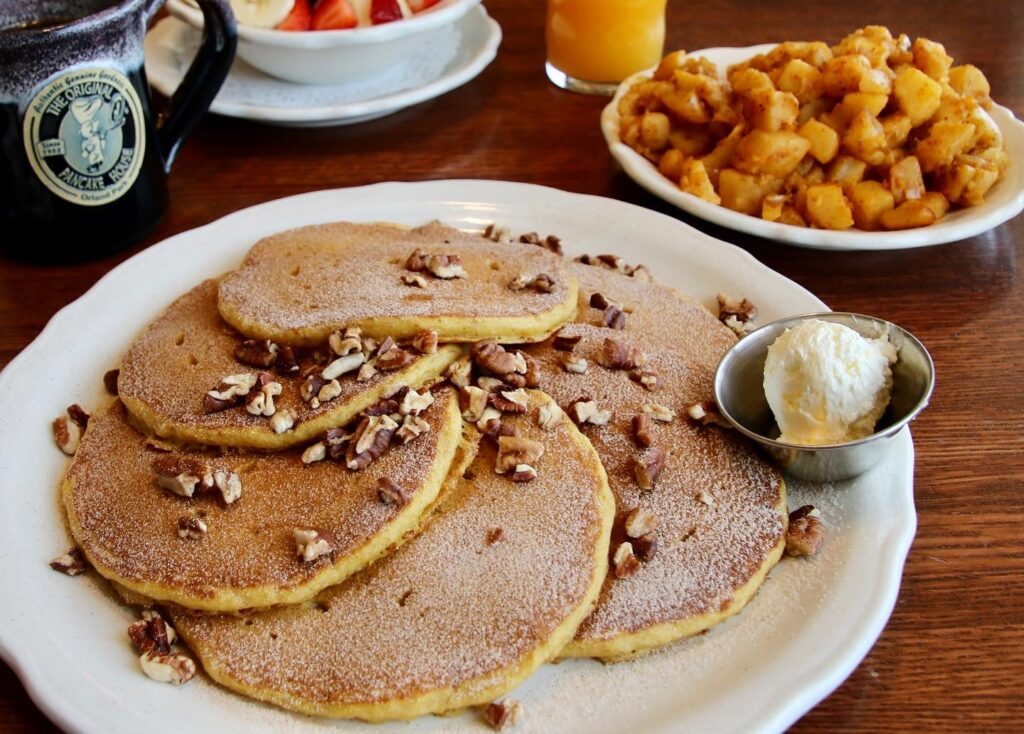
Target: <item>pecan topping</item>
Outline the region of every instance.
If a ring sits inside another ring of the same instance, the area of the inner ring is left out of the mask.
[[[382,455],[389,445],[399,425],[388,415],[364,417],[357,428],[354,440],[349,442],[346,458],[346,464],[350,470],[359,470],[363,469]]]
[[[271,417],[269,423],[275,434],[281,434],[293,428],[297,417],[295,411],[291,409],[278,410]]]
[[[489,403],[503,413],[525,413],[527,409],[529,401],[529,397],[525,390],[521,388],[513,391],[505,391],[489,393],[488,398]]]
[[[510,727],[515,725],[522,711],[522,704],[509,698],[499,702],[493,702],[487,705],[483,710],[483,718],[485,722],[492,729],[496,731],[503,731],[506,727]]]
[[[664,469],[666,458],[665,452],[661,448],[653,447],[644,451],[640,456],[634,457],[633,463],[634,473],[640,488],[646,490],[653,489],[658,477]]]
[[[575,356],[570,352],[559,355],[559,360],[564,370],[567,372],[575,374],[585,374],[589,365],[588,360],[580,356]]]
[[[183,539],[197,540],[207,533],[208,527],[206,522],[202,519],[198,517],[188,516],[181,516],[178,521],[178,536]]]
[[[380,477],[378,480],[378,497],[381,502],[389,506],[402,507],[409,503],[411,496],[406,490],[388,477]]]
[[[511,353],[505,350],[502,346],[491,340],[476,342],[471,349],[471,356],[475,364],[484,371],[501,379],[507,383],[513,384],[512,379],[514,375],[525,375],[528,369],[526,361],[521,352]]]
[[[503,423],[500,417],[491,417],[487,414],[478,424],[478,428],[487,436],[496,442],[500,436],[517,436],[518,432],[514,426]],[[496,415],[500,416],[500,412]]]
[[[612,304],[601,292],[594,292],[589,299],[589,303],[590,307],[602,310],[609,308]]]
[[[325,459],[327,455],[327,447],[325,443],[321,442],[317,442],[307,447],[303,452],[301,456],[302,463],[309,464],[317,462]]]
[[[86,564],[84,556],[81,550],[77,547],[72,547],[68,552],[50,561],[49,566],[54,570],[69,576],[78,576],[84,574],[86,570]]]
[[[466,386],[461,389],[459,395],[459,401],[463,419],[469,422],[474,423],[481,419],[488,404],[488,393],[484,390],[475,386]]]
[[[409,339],[410,346],[418,352],[422,354],[431,354],[437,352],[438,340],[438,333],[434,330],[426,330],[416,334]]]
[[[358,327],[350,326],[341,331],[335,331],[329,337],[328,344],[332,352],[339,357],[344,357],[358,352],[363,353],[363,344],[361,336],[361,329]]]
[[[208,391],[204,397],[204,407],[207,413],[217,412],[240,404],[257,383],[257,375],[249,373],[226,376],[213,390]]]
[[[530,388],[535,388],[539,386],[540,378],[540,369],[537,360],[529,354],[524,352],[517,352],[516,354],[521,357],[526,365],[526,369],[523,375],[524,386]]]
[[[330,533],[314,529],[293,528],[293,536],[296,546],[296,553],[301,560],[308,563],[330,553],[334,550],[334,540]]]
[[[52,428],[55,440],[57,445],[64,454],[71,456],[75,454],[79,445],[82,433],[81,427],[67,416],[61,416],[54,420],[52,424]]]
[[[653,420],[649,413],[640,413],[633,417],[632,424],[634,439],[639,446],[643,448],[648,448],[652,446],[655,438],[653,426]]]
[[[571,335],[563,333],[564,330],[556,333],[552,339],[552,348],[558,351],[572,352],[577,344],[579,343],[582,337],[580,334]]]
[[[156,681],[179,685],[186,683],[194,677],[196,670],[195,662],[181,653],[169,654],[162,654],[155,652],[145,652],[140,657],[140,663],[144,673],[150,678]]]
[[[549,235],[543,239],[535,232],[529,232],[519,237],[519,243],[530,244],[542,247],[557,254],[562,254],[561,240],[557,236]]]
[[[285,345],[279,347],[275,368],[278,373],[284,375],[293,374],[299,372],[300,367],[294,349],[290,346]]]
[[[334,380],[344,374],[358,369],[366,360],[361,350],[339,357],[331,362],[322,370],[321,375],[322,379],[329,381]]]
[[[402,424],[396,433],[397,438],[401,441],[403,445],[408,443],[431,429],[428,422],[419,416],[409,414],[405,416]]]
[[[498,450],[495,469],[496,473],[503,474],[517,469],[519,465],[524,464],[534,466],[543,455],[545,450],[542,443],[527,438],[516,436],[498,436]]]
[[[599,410],[596,401],[578,400],[571,405],[568,412],[573,421],[579,425],[590,423],[594,425],[605,425],[612,419],[612,413],[608,410]]]
[[[654,403],[650,404],[645,404],[642,409],[644,413],[650,414],[653,419],[662,422],[672,422],[675,418],[675,412],[666,406],[659,404]]]
[[[652,532],[635,539],[631,541],[637,558],[644,563],[649,562],[655,555],[657,547],[657,534]]]
[[[624,273],[627,271],[628,267],[624,259],[616,255],[608,254],[597,255],[597,260],[602,264],[613,270]]]
[[[463,357],[449,365],[445,373],[450,382],[456,387],[461,389],[469,385],[471,377],[472,361],[467,357]]]
[[[697,493],[696,499],[703,504],[710,507],[714,505],[714,499],[712,495],[706,491],[702,490]]]
[[[368,381],[369,380],[376,376],[377,372],[375,365],[375,360],[371,360],[361,365],[357,374],[356,380],[360,382]]]
[[[426,279],[422,276],[418,274],[402,274],[400,279],[403,284],[412,287],[425,288],[427,284]]]
[[[76,403],[69,406],[66,410],[68,417],[84,431],[87,427],[90,416],[81,406]]]
[[[816,553],[824,537],[824,526],[820,519],[820,512],[812,505],[805,505],[790,513],[789,518],[789,524],[786,535],[786,553],[791,556],[810,556]]]
[[[327,431],[322,442],[325,446],[326,455],[333,460],[341,459],[345,454],[347,444],[353,438],[353,434],[347,433],[341,428],[334,428]]]
[[[370,406],[363,411],[363,415],[368,416],[375,416],[399,414],[400,404],[397,392],[394,397],[387,397]],[[402,386],[399,392],[401,392],[403,397],[408,388],[407,386]]]
[[[658,525],[658,520],[654,514],[642,507],[636,507],[625,517],[624,528],[625,532],[628,537],[634,539],[647,535],[655,531]]]
[[[632,371],[629,378],[638,383],[646,389],[650,391],[656,390],[660,385],[660,378],[652,371],[640,368]]]
[[[177,495],[189,498],[193,496],[198,486],[209,473],[207,466],[199,460],[189,457],[171,454],[156,456],[151,463],[151,468],[156,475],[156,479],[159,486]],[[209,483],[212,487],[212,478]]]
[[[538,408],[538,424],[541,429],[546,431],[552,429],[561,424],[564,414],[560,407],[553,401],[549,401]]]
[[[516,465],[514,472],[512,476],[512,481],[521,483],[531,481],[538,476],[537,470],[529,464],[522,463]]]
[[[218,470],[213,473],[213,485],[220,491],[222,500],[225,505],[231,505],[241,497],[242,493],[242,483],[239,476],[233,472]]]
[[[625,343],[620,340],[608,337],[604,339],[599,361],[604,366],[610,369],[625,369],[632,370],[643,365],[645,361],[645,356],[641,350],[634,345]]]
[[[261,372],[258,376],[256,385],[249,392],[245,399],[247,413],[258,416],[271,417],[276,413],[274,398],[282,393],[282,385],[274,380],[271,374],[266,372]]]
[[[719,413],[718,407],[716,402],[712,400],[694,404],[687,407],[686,412],[691,419],[703,425],[709,425],[713,424],[725,428],[732,428],[731,424]]]
[[[414,390],[409,389],[402,397],[398,412],[403,416],[414,415],[418,415],[423,411],[430,407],[434,402],[434,397],[428,390],[421,394]]]
[[[406,263],[406,269],[414,272],[427,271],[439,279],[466,278],[468,275],[461,265],[461,257],[457,254],[428,254],[417,248],[409,257]]]
[[[111,395],[118,395],[118,382],[120,371],[119,369],[113,369],[106,372],[103,377],[103,381],[106,391]]]
[[[613,557],[613,573],[615,578],[620,579],[626,578],[635,575],[640,568],[640,564],[634,554],[633,547],[631,543],[627,541],[619,544],[615,550]]]
[[[719,319],[724,322],[730,317],[734,317],[737,322],[745,324],[756,319],[757,314],[757,310],[753,303],[746,298],[738,299],[732,297],[724,293],[718,293],[716,297],[719,305]]]
[[[476,423],[476,427],[481,431],[492,437],[500,435],[499,429],[501,425],[501,413],[495,407],[487,406],[480,418]],[[491,425],[491,421],[497,421],[495,425]]]
[[[255,339],[249,339],[244,341],[235,348],[234,356],[239,362],[253,367],[268,368],[274,365],[278,358],[279,346],[268,339],[259,340]]]
[[[322,404],[330,401],[340,396],[342,389],[339,381],[335,379],[325,382],[321,379],[315,384],[319,384],[317,391],[309,401],[310,407],[314,409],[319,408]],[[312,378],[308,378],[307,381]]]
[[[488,376],[481,376],[477,378],[476,386],[486,392],[491,393],[509,389],[510,386],[500,379]]]
[[[488,224],[482,233],[483,238],[496,242],[500,242],[510,240],[510,232],[507,228],[499,226],[495,223]]]
[[[163,618],[159,613],[153,610],[147,610],[142,613],[142,619],[132,623],[128,628],[128,635],[136,649],[140,653],[154,653],[167,656],[171,651],[171,645],[178,639],[175,631]]]
[[[624,329],[626,324],[626,314],[617,306],[613,304],[609,304],[604,310],[603,319],[603,326],[617,330]]]
[[[485,538],[485,543],[489,546],[501,541],[503,537],[503,529],[500,527],[491,527],[486,531]]]
[[[541,293],[552,293],[557,285],[554,279],[545,273],[536,275],[520,274],[509,283],[509,289],[516,291],[528,289]]]

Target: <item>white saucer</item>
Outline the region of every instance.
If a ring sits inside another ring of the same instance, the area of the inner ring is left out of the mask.
[[[218,114],[281,125],[309,127],[352,124],[381,117],[441,95],[473,79],[495,58],[502,36],[500,27],[479,5],[458,21],[431,34],[431,43],[421,45],[394,65],[368,80],[352,83],[324,85],[300,85],[270,77],[237,58],[229,75],[211,106],[211,111]],[[178,86],[199,45],[200,33],[175,18],[164,18],[147,34],[145,66],[147,77],[154,88],[169,97]]]

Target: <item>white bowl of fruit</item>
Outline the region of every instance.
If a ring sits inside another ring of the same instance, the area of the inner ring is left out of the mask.
[[[412,43],[428,42],[432,31],[455,22],[481,0],[230,0],[238,25],[238,56],[261,71],[284,80],[306,84],[331,84],[366,79],[383,72],[398,59],[408,56]],[[191,0],[169,0],[168,8],[172,15],[200,30],[203,26],[203,13]]]

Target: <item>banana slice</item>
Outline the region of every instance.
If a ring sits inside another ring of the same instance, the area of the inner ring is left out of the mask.
[[[264,28],[273,28],[283,22],[293,8],[295,0],[230,0],[230,5],[239,24]]]

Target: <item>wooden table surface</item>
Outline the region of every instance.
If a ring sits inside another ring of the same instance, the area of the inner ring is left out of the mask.
[[[1024,249],[1024,216],[967,241],[932,248],[876,253],[831,253],[789,247],[717,228],[670,208],[632,183],[609,157],[597,127],[604,100],[561,92],[548,83],[542,71],[544,3],[535,0],[486,0],[487,8],[503,27],[504,39],[496,61],[478,78],[445,96],[368,124],[317,130],[282,129],[210,115],[184,148],[171,178],[171,206],[161,226],[135,250],[105,260],[76,266],[35,266],[0,258],[0,367],[7,363],[37,335],[54,312],[83,293],[110,268],[147,245],[253,204],[306,191],[392,180],[486,178],[529,182],[620,199],[665,212],[717,237],[738,244],[761,261],[811,290],[835,309],[870,313],[899,323],[922,339],[936,360],[938,382],[932,404],[914,424],[918,529],[894,613],[877,644],[848,680],[793,727],[798,731],[1021,731],[1024,704],[1024,386],[1018,371],[1024,356]],[[955,59],[973,62],[989,76],[993,97],[1024,119],[1024,3],[998,0],[828,3],[672,0],[669,4],[669,48],[744,45],[787,39],[834,41],[866,23],[884,24],[898,32],[940,40]],[[32,732],[52,730],[11,670],[0,662],[0,732]]]

